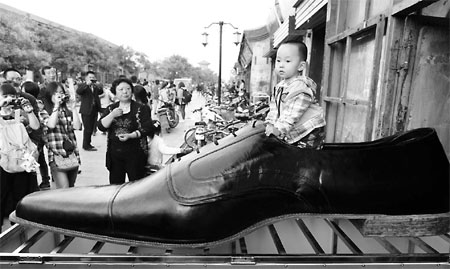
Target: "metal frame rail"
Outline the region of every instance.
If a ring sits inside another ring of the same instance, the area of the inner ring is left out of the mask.
[[[319,239],[317,231],[312,232],[312,227],[304,223],[307,218],[287,220],[300,231],[298,235],[288,231],[286,237],[286,227],[277,223],[269,225],[254,232],[266,233],[268,239],[264,244],[271,245],[273,252],[252,251],[250,244],[255,238],[248,235],[230,243],[221,245],[221,249],[163,249],[116,245],[122,247],[123,251],[115,253],[107,250],[103,253],[104,246],[115,244],[91,240],[58,235],[53,233],[30,229],[16,224],[0,235],[0,266],[6,264],[11,266],[30,265],[48,265],[62,267],[66,265],[122,265],[138,266],[142,265],[177,266],[185,265],[193,266],[197,265],[202,267],[218,265],[229,265],[233,266],[254,265],[260,267],[279,268],[310,266],[326,266],[331,267],[346,264],[345,268],[356,266],[360,267],[373,264],[395,266],[415,265],[419,268],[442,266],[449,266],[450,234],[428,237],[385,237],[363,237],[355,221],[335,219],[319,219],[325,225],[319,229],[329,240]],[[85,245],[91,246],[85,250],[78,252],[68,250],[78,240],[85,240]],[[296,252],[292,250],[292,242],[306,244],[311,251]],[[36,246],[44,239],[54,242],[45,248]],[[383,250],[373,251],[367,250],[367,245],[374,245]]]

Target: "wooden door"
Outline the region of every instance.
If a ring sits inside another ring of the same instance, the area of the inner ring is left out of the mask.
[[[422,17],[419,21],[420,25],[419,30],[416,53],[412,75],[412,80],[406,121],[406,125],[408,130],[421,127],[431,127],[436,129],[441,142],[446,150],[447,156],[450,160],[450,46],[449,27],[448,20],[442,24],[434,23],[437,20],[427,20]]]
[[[326,92],[323,96],[327,111],[327,142],[358,142],[371,140],[374,128],[375,107],[381,63],[381,55],[385,25],[385,16],[377,16],[359,27],[344,32],[327,40],[328,49],[326,55],[328,67],[324,73],[326,77],[324,84]]]

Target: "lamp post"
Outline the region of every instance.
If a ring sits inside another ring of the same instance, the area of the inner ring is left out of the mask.
[[[223,25],[230,25],[233,29],[238,30],[238,28],[234,26],[230,23],[226,23],[222,21],[218,21],[220,22],[213,22],[208,26],[204,28],[207,29],[213,25],[216,24],[220,25],[219,26],[219,69],[218,80],[218,105],[222,104],[221,103],[221,84],[222,54],[222,33]],[[208,33],[205,31],[202,35],[204,36],[204,40],[202,43],[205,48],[208,43]],[[241,33],[237,31],[232,34],[236,35],[236,39],[234,43],[237,46],[240,42],[240,37]]]

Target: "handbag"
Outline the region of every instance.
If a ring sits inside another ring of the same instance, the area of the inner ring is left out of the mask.
[[[63,148],[66,152],[70,154],[71,153],[75,150],[75,146],[73,144],[69,139],[65,138],[64,137],[63,144]]]
[[[65,157],[65,156],[55,154],[54,157],[54,161],[57,169],[60,171],[64,172],[76,169],[79,165],[78,159],[75,153],[72,153]]]

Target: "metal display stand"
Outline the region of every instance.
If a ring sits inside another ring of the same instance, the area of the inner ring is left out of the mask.
[[[338,268],[342,269],[367,267],[374,268],[450,268],[450,234],[434,236],[414,237],[364,237],[360,230],[360,220],[336,219],[305,216],[305,218],[285,220],[263,227],[235,241],[204,249],[182,248],[171,249],[138,247],[130,245],[122,245],[91,240],[78,237],[67,236],[26,227],[16,224],[0,235],[0,268],[143,268],[250,268]],[[166,163],[177,161],[176,156],[172,156]],[[184,142],[182,148],[188,147]]]
[[[449,268],[450,234],[422,237],[365,237],[360,233],[356,222],[348,220],[306,217],[299,219],[282,221],[257,230],[239,240],[208,249],[193,249],[187,248],[175,249],[147,248],[114,244],[67,236],[24,227],[16,224],[0,235],[0,268],[10,267],[15,268],[85,268],[89,267],[100,268],[116,268],[139,267],[164,268],[170,267],[181,268],[222,268],[226,266],[234,268],[247,268],[253,266],[259,268],[359,268],[363,267],[382,268],[437,268]]]

